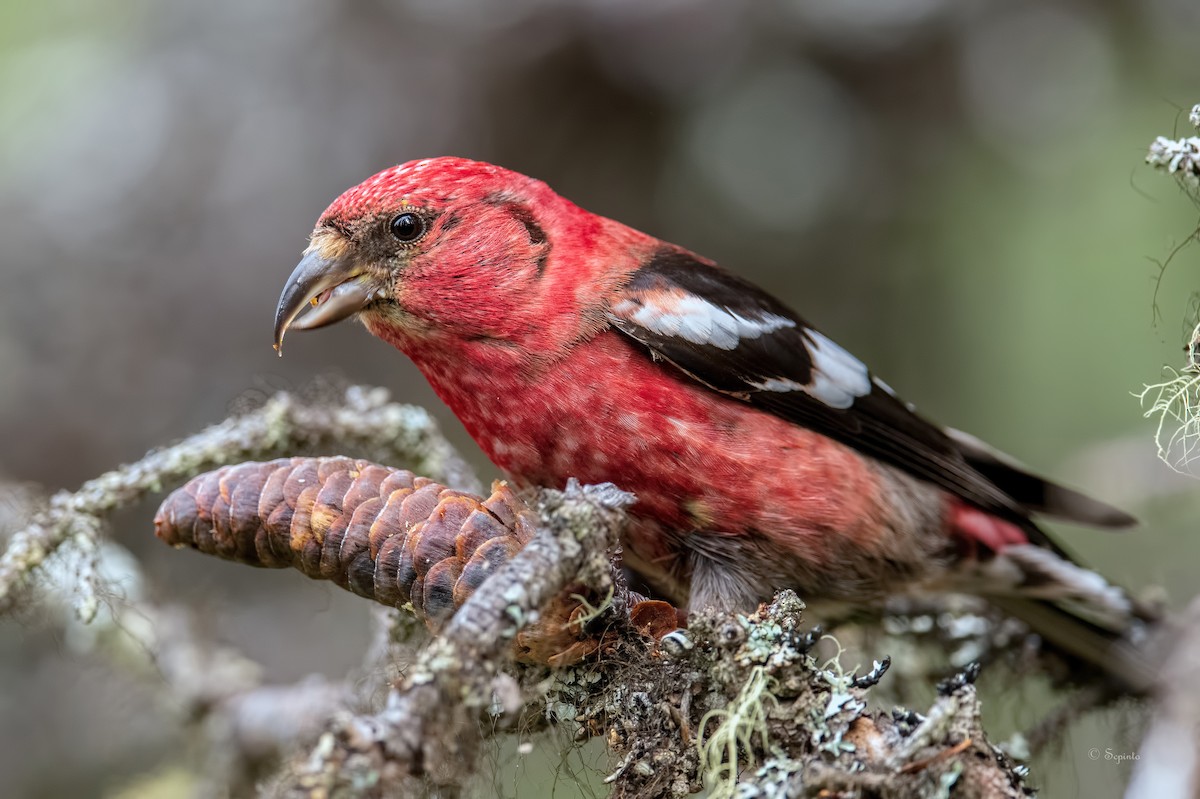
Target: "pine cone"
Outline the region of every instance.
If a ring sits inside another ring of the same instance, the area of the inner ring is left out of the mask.
[[[534,514],[506,483],[495,482],[487,500],[448,488],[410,472],[347,458],[329,458],[294,458],[229,466],[196,477],[166,498],[155,519],[156,536],[175,547],[188,547],[229,560],[266,568],[294,567],[313,579],[328,579],[348,590],[391,607],[410,606],[434,633],[492,572],[516,554],[535,534]],[[600,637],[587,635],[581,625],[586,609],[574,595],[584,591],[576,585],[542,610],[539,620],[517,635],[514,655],[522,661],[564,665],[577,662],[600,647]]]

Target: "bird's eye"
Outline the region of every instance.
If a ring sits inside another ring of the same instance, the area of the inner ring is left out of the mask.
[[[412,242],[419,238],[425,231],[425,224],[423,219],[415,213],[407,212],[398,215],[391,220],[389,228],[392,236],[402,242]]]

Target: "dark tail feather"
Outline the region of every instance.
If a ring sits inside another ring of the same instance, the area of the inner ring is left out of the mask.
[[[1117,683],[1113,687],[1123,693],[1141,695],[1150,691],[1156,681],[1159,658],[1154,655],[1153,620],[1132,618],[1128,629],[1118,632],[1096,624],[1051,601],[1011,596],[990,596],[989,600],[1003,611],[1020,619],[1054,648],[1111,677]]]
[[[972,435],[951,428],[946,430],[970,465],[1029,511],[1064,520],[1104,528],[1126,528],[1136,524],[1137,520],[1127,513],[1106,503],[1032,474],[1013,458],[992,448]]]
[[[1133,598],[1124,590],[1109,583],[1097,573],[1075,564],[1053,552],[1034,545],[1006,547],[986,568],[993,579],[980,584],[979,592],[999,608],[1026,622],[1030,628],[1055,648],[1090,665],[1114,678],[1122,692],[1140,694],[1149,690],[1154,684],[1160,658],[1165,621],[1161,610]]]

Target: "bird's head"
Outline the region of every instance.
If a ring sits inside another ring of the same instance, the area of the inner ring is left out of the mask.
[[[580,311],[575,286],[588,277],[591,245],[605,236],[632,242],[639,234],[587,213],[557,195],[544,183],[490,164],[458,158],[443,157],[410,162],[379,173],[339,196],[320,217],[303,258],[287,281],[276,310],[274,332],[276,350],[288,329],[315,329],[358,314],[372,332],[399,345],[414,342],[470,341],[529,344],[548,328]],[[573,274],[551,274],[554,265],[566,258]],[[575,249],[584,257],[571,257]]]

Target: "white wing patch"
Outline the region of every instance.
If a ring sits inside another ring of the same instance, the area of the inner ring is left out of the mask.
[[[669,309],[652,302],[641,304],[627,300],[616,304],[612,310],[615,315],[629,320],[659,335],[679,337],[694,344],[711,346],[728,351],[734,350],[741,341],[755,339],[780,329],[797,326],[794,320],[768,313],[754,318],[743,316],[694,295],[673,298]]]
[[[676,337],[700,346],[709,346],[732,352],[744,341],[754,340],[782,329],[796,328],[796,320],[765,311],[751,315],[743,315],[691,293],[677,292],[660,292],[639,300],[623,300],[612,307],[613,315],[661,336]],[[802,332],[811,364],[811,380],[807,384],[785,377],[765,377],[757,381],[747,381],[756,390],[783,393],[801,390],[832,408],[843,409],[851,407],[855,399],[872,392],[872,380],[867,367],[850,353],[822,334],[805,328]]]
[[[750,381],[750,385],[759,390],[775,392],[808,391],[810,386],[785,378],[771,378],[760,381]]]
[[[872,385],[869,371],[864,364],[843,348],[819,332],[807,329],[806,334],[813,344],[809,349],[813,366],[813,377],[810,385],[802,387],[806,392],[833,408],[844,409],[851,407],[855,399],[871,393]]]

